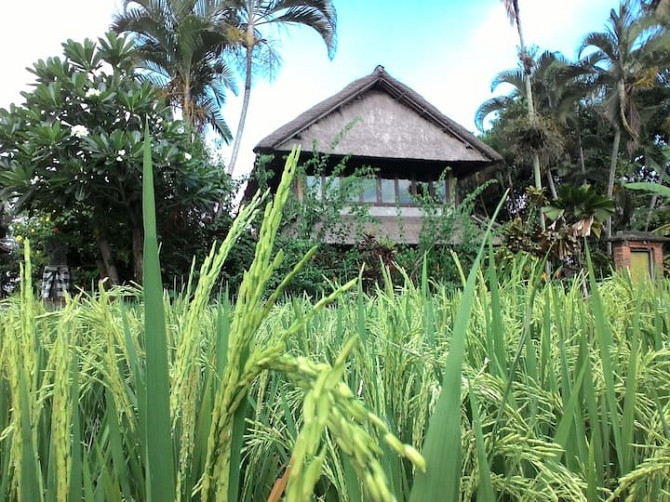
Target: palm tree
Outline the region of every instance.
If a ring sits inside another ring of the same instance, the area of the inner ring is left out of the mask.
[[[519,9],[518,0],[502,0],[507,13],[508,18],[511,24],[516,27],[519,39],[519,58],[523,69],[526,99],[529,119],[532,123],[535,117],[535,113],[531,81],[531,74],[534,63],[533,59],[529,54],[525,45]],[[540,164],[538,154],[533,154],[533,168],[536,188],[541,191],[542,187]],[[544,228],[544,219],[542,219],[542,224]]]
[[[227,143],[232,139],[232,135],[221,113],[221,109],[225,101],[226,89],[235,90],[233,75],[224,58],[231,45],[225,31],[221,29],[226,13],[223,2],[215,0],[124,0],[124,11],[114,17],[113,31],[133,34],[140,61],[139,68],[141,76],[162,88],[171,104],[181,110],[183,119],[201,132],[206,125],[211,126]]]
[[[270,66],[278,60],[267,40],[263,36],[261,31],[264,27],[296,24],[310,27],[320,35],[327,46],[329,57],[334,55],[336,44],[336,27],[337,21],[336,12],[332,0],[234,0],[234,10],[236,18],[237,43],[243,54],[245,63],[245,80],[243,102],[228,169],[228,175],[233,173],[239,152],[248,110],[255,62],[264,62]]]
[[[670,22],[670,0],[641,0],[642,7],[647,11],[652,13],[657,16],[660,21],[666,23]]]
[[[569,66],[568,60],[558,52],[544,51],[535,61],[530,74],[531,87],[534,98],[534,110],[536,121],[551,125],[562,132],[561,136],[567,135],[576,129],[582,175],[585,171],[578,122],[578,111],[579,101],[587,92],[586,87],[582,82],[564,79],[563,73]],[[485,120],[490,114],[502,112],[518,105],[519,100],[527,100],[524,71],[518,68],[501,71],[495,76],[491,85],[492,93],[502,84],[510,85],[512,89],[508,95],[490,98],[480,105],[475,114],[475,124],[483,133]],[[546,166],[547,183],[553,198],[557,197],[556,189],[549,164],[550,158],[559,155],[556,145],[550,144],[544,149],[547,156],[543,162]]]
[[[565,123],[573,110],[572,104],[586,91],[579,88],[576,81],[567,81],[562,78],[562,72],[570,64],[560,53],[556,52],[545,51],[538,57],[531,70],[530,78],[526,79],[523,70],[517,68],[504,70],[498,73],[493,79],[491,85],[491,92],[495,91],[500,85],[507,84],[512,86],[511,92],[506,96],[497,96],[489,99],[480,105],[475,114],[475,124],[480,131],[484,131],[484,121],[490,114],[504,110],[514,101],[521,99],[528,100],[526,82],[531,80],[531,91],[535,100],[533,113],[553,117],[557,122]]]
[[[654,86],[661,71],[670,67],[670,35],[667,30],[662,28],[653,16],[636,14],[628,1],[622,1],[617,12],[613,8],[605,31],[589,33],[584,38],[579,49],[580,60],[575,68],[576,72],[586,76],[595,93],[599,96],[605,116],[614,130],[614,135],[607,186],[607,198],[612,198],[617,165],[622,135],[626,136],[630,146],[635,146],[638,141],[641,112],[637,98],[640,90]],[[612,235],[612,221],[609,217],[606,228],[606,235],[609,239]]]

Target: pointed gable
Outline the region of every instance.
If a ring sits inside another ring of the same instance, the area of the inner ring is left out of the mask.
[[[338,93],[308,110],[261,141],[254,150],[256,153],[289,151],[296,144],[300,145],[303,151],[312,151],[315,142],[319,151],[330,152],[337,155],[351,155],[369,158],[408,159],[460,164],[461,168],[471,166],[466,171],[474,172],[502,160],[501,156],[461,126],[443,114],[413,90],[391,77],[382,67],[378,66],[372,74],[350,84]],[[332,149],[333,142],[350,126],[348,131]]]

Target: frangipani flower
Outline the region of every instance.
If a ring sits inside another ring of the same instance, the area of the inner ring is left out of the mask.
[[[74,136],[78,138],[82,138],[88,136],[90,133],[88,129],[85,126],[81,125],[76,125],[71,128],[71,134]]]

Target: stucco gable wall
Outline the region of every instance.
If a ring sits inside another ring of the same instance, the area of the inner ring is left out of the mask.
[[[351,122],[356,121],[355,127],[345,135],[332,152],[334,154],[373,157],[400,158],[445,161],[488,161],[477,151],[468,147],[460,140],[447,133],[386,93],[378,90],[370,90],[359,98],[324,117],[310,126],[299,134],[281,144],[278,149],[289,149],[298,143],[304,151],[311,151],[315,140],[319,151],[330,152],[330,144]]]

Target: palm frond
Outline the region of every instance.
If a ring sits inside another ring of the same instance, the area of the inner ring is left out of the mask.
[[[485,130],[484,125],[485,120],[490,114],[500,112],[509,106],[510,102],[514,101],[514,99],[508,96],[498,96],[489,99],[479,106],[475,113],[474,121],[477,128],[482,132]]]
[[[337,14],[332,0],[274,0],[270,2],[263,8],[257,0],[258,10],[257,15],[259,20],[256,25],[272,24],[276,25],[289,24],[303,25],[314,29],[322,38],[326,44],[330,59],[334,56],[337,44],[336,36]]]
[[[493,92],[502,84],[511,84],[514,88],[513,93],[516,95],[522,95],[525,93],[524,84],[524,75],[522,70],[518,69],[508,69],[500,72],[493,77],[491,85],[491,92]]]

